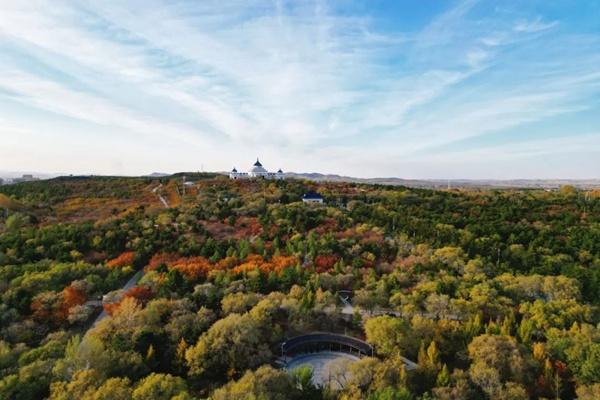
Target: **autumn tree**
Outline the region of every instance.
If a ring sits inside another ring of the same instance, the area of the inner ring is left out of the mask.
[[[177,396],[181,396],[180,398],[186,398],[182,396],[189,395],[188,394],[186,381],[179,377],[173,376],[169,374],[152,373],[141,380],[132,393],[132,400],[171,400]]]
[[[235,399],[246,400],[261,399],[284,400],[303,399],[302,391],[295,387],[289,374],[285,371],[274,369],[269,366],[263,366],[254,371],[247,371],[239,380],[231,382],[213,392],[211,398],[215,400],[228,400]]]
[[[112,268],[121,268],[129,266],[134,266],[135,261],[136,257],[136,253],[131,251],[126,252],[122,253],[117,257],[107,262],[107,267]]]
[[[507,393],[520,393],[520,389],[519,382],[524,381],[525,366],[525,362],[515,340],[511,337],[496,335],[482,335],[473,339],[468,348],[468,353],[472,363],[469,369],[469,373],[472,380],[486,393],[492,398],[499,398],[504,397]]]
[[[247,311],[253,307],[260,300],[260,296],[254,293],[245,293],[239,292],[227,295],[222,299],[221,304],[222,312],[226,315],[233,313],[243,313]]]
[[[261,335],[261,324],[249,315],[230,314],[226,317],[214,323],[208,331],[202,335],[196,344],[188,349],[186,353],[186,359],[192,375],[199,376],[235,376],[246,369],[256,366],[268,361],[271,356],[268,344]]]
[[[406,337],[408,330],[407,324],[402,319],[389,316],[381,316],[368,319],[365,324],[365,332],[368,342],[374,345],[378,353],[386,356],[390,356],[394,354],[400,354],[405,347]]]

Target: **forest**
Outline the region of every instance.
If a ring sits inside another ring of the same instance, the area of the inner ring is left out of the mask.
[[[0,186],[0,399],[52,400],[322,399],[421,400],[438,399],[600,399],[600,191],[564,186],[558,191],[473,189],[431,190],[392,186],[288,180],[230,180],[221,175],[196,173],[158,178],[70,177]],[[341,385],[314,385],[310,367],[287,371],[275,365],[282,341],[306,332],[342,333],[372,343],[376,354],[337,367],[335,380]],[[353,315],[343,315],[339,291],[352,292]],[[311,190],[325,197],[322,205],[303,204],[301,196]],[[407,371],[401,356],[414,361],[419,367]]]

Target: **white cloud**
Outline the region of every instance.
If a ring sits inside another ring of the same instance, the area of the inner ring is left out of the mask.
[[[171,165],[181,167],[200,162],[214,169],[230,168],[233,161],[264,154],[284,169],[303,170],[308,159],[313,170],[352,170],[354,160],[361,161],[363,175],[386,174],[391,164],[384,159],[417,158],[446,144],[509,129],[594,107],[585,100],[599,91],[598,57],[590,50],[598,45],[598,37],[579,37],[566,47],[567,37],[539,46],[537,33],[553,29],[559,21],[547,22],[540,17],[519,20],[488,17],[481,19],[470,14],[480,6],[479,1],[464,1],[415,30],[403,32],[382,30],[372,17],[337,15],[324,3],[248,1],[184,1],[175,3],[154,1],[72,3],[41,1],[12,2],[0,4],[0,91],[0,98],[86,122],[90,127],[73,128],[72,135],[85,135],[85,130],[110,132],[114,130],[142,141],[166,140],[165,147],[181,153]],[[136,153],[134,140],[128,141],[130,153]]]

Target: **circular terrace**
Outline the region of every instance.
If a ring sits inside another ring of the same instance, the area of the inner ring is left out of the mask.
[[[374,356],[373,346],[366,342],[356,338],[341,334],[321,332],[315,332],[294,337],[287,340],[281,344],[281,357],[293,357],[300,354],[307,354],[327,351],[332,352],[341,352],[350,354],[358,357],[369,356]]]
[[[340,368],[345,371],[349,363],[355,362],[362,357],[374,355],[373,346],[362,340],[345,335],[325,332],[314,332],[290,338],[281,344],[281,359],[283,368],[289,371],[304,365],[310,366],[313,371],[313,383],[318,386],[329,385],[340,388],[344,382],[339,380]]]

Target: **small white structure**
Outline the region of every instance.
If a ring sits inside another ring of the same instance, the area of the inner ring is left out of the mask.
[[[302,201],[305,203],[313,204],[315,203],[322,204],[324,200],[322,196],[319,194],[313,191],[305,193],[302,197]]]
[[[247,179],[258,178],[280,180],[285,179],[285,173],[280,169],[276,172],[270,172],[266,170],[257,157],[257,160],[248,172],[240,172],[234,167],[229,174],[229,178],[234,180],[241,179]]]

